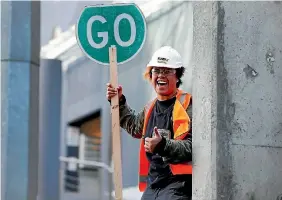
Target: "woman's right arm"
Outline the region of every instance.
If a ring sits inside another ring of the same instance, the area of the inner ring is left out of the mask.
[[[120,126],[128,132],[132,137],[137,138],[142,138],[142,134],[144,121],[144,109],[140,112],[136,114],[134,110],[132,110],[126,102],[126,98],[125,97],[122,93],[122,87],[120,86],[116,89],[113,88],[109,82],[107,85],[107,98],[110,103],[112,97],[118,94],[119,100],[119,104],[120,122]]]

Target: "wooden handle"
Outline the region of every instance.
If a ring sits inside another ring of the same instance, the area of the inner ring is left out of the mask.
[[[120,132],[119,111],[119,100],[118,95],[116,95],[111,99],[111,103],[112,125],[112,141],[113,149],[112,147],[113,152],[114,170],[114,177],[115,195],[115,199],[120,200],[122,200],[122,176],[121,155],[121,141]],[[110,82],[113,87],[116,88],[118,87],[118,82],[117,61],[116,47],[112,46],[109,48],[110,68]]]

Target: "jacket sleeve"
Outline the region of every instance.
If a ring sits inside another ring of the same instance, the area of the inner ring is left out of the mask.
[[[119,111],[120,113],[120,126],[125,130],[134,138],[142,138],[142,133],[144,121],[144,116],[145,112],[143,108],[139,113],[137,113],[132,109],[130,107],[126,102],[125,96],[122,96],[121,100],[120,101]]]
[[[188,162],[192,161],[192,104],[190,104],[187,110],[187,113],[190,118],[191,121],[190,126],[189,133],[183,140],[179,140],[167,139],[163,137],[161,141],[156,147],[153,153],[157,153],[165,159],[163,160],[171,164],[175,164],[184,162]]]

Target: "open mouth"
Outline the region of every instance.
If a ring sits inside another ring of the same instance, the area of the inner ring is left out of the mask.
[[[158,80],[157,83],[158,86],[166,86],[168,83],[165,81]]]

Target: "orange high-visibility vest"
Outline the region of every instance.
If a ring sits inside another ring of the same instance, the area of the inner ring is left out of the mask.
[[[178,90],[176,97],[176,99],[173,110],[172,117],[173,122],[174,140],[182,140],[187,135],[190,128],[190,119],[186,111],[190,103],[191,95],[182,91],[183,90]],[[139,160],[139,189],[141,192],[145,190],[147,186],[147,178],[149,170],[149,166],[150,164],[147,158],[144,146],[144,138],[149,118],[155,104],[156,99],[149,103],[145,108],[145,114],[143,130],[143,136],[140,143]],[[173,175],[186,174],[192,174],[192,166],[191,161],[187,163],[175,164],[169,164]]]

